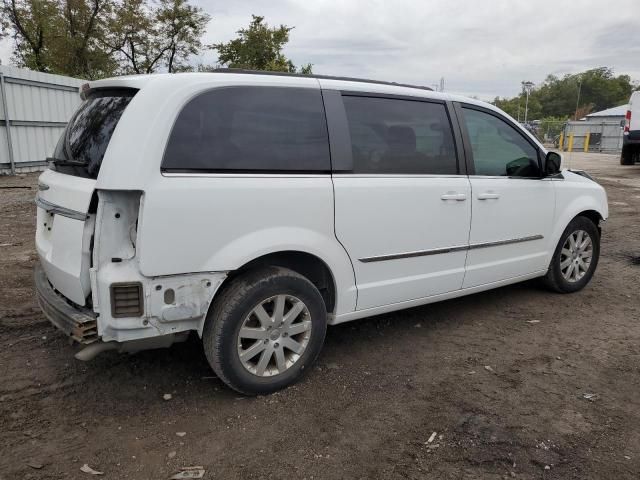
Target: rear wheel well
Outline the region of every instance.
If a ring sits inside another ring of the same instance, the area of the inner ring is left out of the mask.
[[[267,266],[277,266],[287,268],[305,277],[314,284],[322,296],[328,313],[333,313],[335,308],[336,288],[335,282],[328,266],[319,258],[309,253],[296,251],[284,251],[268,254],[257,258],[249,262],[238,269],[231,272],[225,280],[221,288],[227,287],[239,275],[251,270]]]

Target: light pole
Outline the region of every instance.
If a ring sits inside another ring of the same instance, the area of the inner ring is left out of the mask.
[[[523,89],[526,93],[525,112],[524,121],[525,125],[527,123],[528,113],[528,105],[529,97],[531,89],[534,85],[534,83],[530,81],[523,81],[522,84]]]
[[[576,108],[574,116],[574,120],[578,120],[577,118],[579,106],[580,97],[581,93],[581,87],[582,83],[581,78],[579,78],[578,83],[578,93],[577,97]]]

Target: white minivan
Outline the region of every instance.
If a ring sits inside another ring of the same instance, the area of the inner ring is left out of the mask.
[[[196,331],[215,374],[231,387],[245,394],[269,393],[291,384],[314,362],[322,346],[327,325],[448,299],[539,277],[556,292],[574,292],[586,286],[598,266],[601,224],[609,215],[605,190],[583,172],[560,171],[560,154],[548,151],[528,132],[496,107],[476,100],[393,83],[329,77],[223,71],[217,72],[131,76],[90,82],[80,90],[84,101],[71,120],[38,184],[36,245],[40,260],[34,276],[40,307],[53,324],[83,346],[76,357],[87,360],[104,350],[135,351],[169,345]]]

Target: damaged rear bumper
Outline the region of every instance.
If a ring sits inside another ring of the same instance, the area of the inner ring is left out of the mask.
[[[38,304],[46,317],[52,324],[71,338],[79,343],[87,345],[95,342],[99,339],[98,335],[96,314],[92,311],[88,309],[71,305],[59,294],[54,289],[49,282],[44,271],[41,266],[37,264],[34,271],[34,279]]]

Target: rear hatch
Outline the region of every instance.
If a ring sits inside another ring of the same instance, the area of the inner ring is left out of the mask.
[[[38,207],[37,212],[36,246],[40,261],[49,281],[55,289],[77,305],[84,306],[91,292],[89,273],[93,240],[95,211],[94,192],[99,171],[111,137],[121,116],[135,93],[133,89],[101,89],[87,92],[85,100],[71,119],[62,135],[50,160],[50,169],[40,175],[36,202]]]

